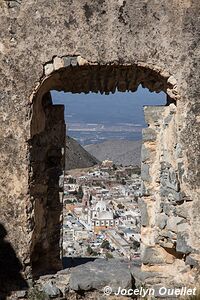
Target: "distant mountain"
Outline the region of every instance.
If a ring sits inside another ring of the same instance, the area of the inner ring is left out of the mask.
[[[68,136],[66,138],[66,148],[65,165],[66,170],[69,170],[79,168],[87,168],[95,165],[99,163],[98,159],[97,159],[87,152],[77,141],[72,138]]]
[[[84,146],[85,149],[92,155],[96,157],[100,161],[108,159],[113,161],[114,163],[119,165],[122,164],[123,166],[130,165],[139,166],[140,164],[141,150],[141,141],[116,140],[108,140],[108,141],[101,143],[97,144],[93,144]]]

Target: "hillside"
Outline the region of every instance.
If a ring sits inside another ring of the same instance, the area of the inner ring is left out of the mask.
[[[107,141],[102,143],[96,144],[92,144],[84,146],[84,147],[91,155],[95,156],[98,160],[102,161],[103,160],[108,159],[112,160],[115,164],[122,164],[123,166],[130,165],[140,165],[141,147],[141,141],[116,140],[109,140]]]
[[[77,141],[72,138],[68,136],[66,138],[66,154],[65,158],[66,170],[68,170],[80,168],[85,168],[93,166],[99,163],[99,161],[85,150]]]

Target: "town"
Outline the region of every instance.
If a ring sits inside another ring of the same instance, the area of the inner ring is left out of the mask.
[[[126,167],[120,166],[116,166],[112,161],[106,160],[99,164],[89,168],[70,170],[66,172],[64,179],[63,218],[63,257],[83,257],[124,258],[132,260],[140,257],[140,230],[141,216],[138,204],[138,200],[141,196],[141,185],[140,168],[131,166]]]

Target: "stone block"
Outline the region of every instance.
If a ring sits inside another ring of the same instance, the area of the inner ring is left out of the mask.
[[[145,120],[147,123],[148,124],[154,124],[155,126],[159,125],[159,121],[163,120],[162,119],[162,113],[165,111],[166,107],[164,106],[145,106],[144,109]]]
[[[64,63],[63,59],[59,57],[55,57],[53,61],[54,69],[57,70],[64,67]]]
[[[144,143],[142,146],[141,153],[141,161],[144,162],[145,162],[145,161],[150,159],[151,154],[150,150],[146,147],[145,147]]]
[[[164,229],[167,223],[167,217],[168,219],[167,215],[166,215],[163,213],[162,213],[158,215],[156,225],[157,223],[157,225],[160,229]]]
[[[79,57],[78,55],[77,60],[79,66],[87,65],[88,63],[88,61],[80,56]]]
[[[141,176],[142,180],[149,182],[151,181],[151,177],[149,173],[149,168],[150,168],[148,164],[142,163],[141,166]]]
[[[178,158],[182,158],[183,157],[182,148],[181,144],[179,143],[177,143],[176,146],[176,151],[175,149],[176,153],[176,157]]]
[[[144,196],[149,196],[150,194],[150,193],[144,182],[142,180],[141,187],[141,195]]]
[[[173,116],[172,115],[168,115],[166,118],[165,117],[163,121],[164,125],[165,126],[169,125],[170,121],[171,121]]]
[[[168,167],[163,168],[163,164],[162,167],[160,177],[160,181],[164,187],[165,185],[166,187],[175,191],[178,192],[180,188],[180,185],[176,171],[171,168],[172,167],[168,168]]]
[[[148,140],[148,142],[152,141],[156,141],[157,135],[156,131],[154,129],[150,128],[144,128],[142,131],[143,142],[147,142]]]
[[[177,225],[177,232],[187,232],[188,230],[189,224],[186,222],[182,223],[181,223]]]
[[[178,230],[178,224],[179,224],[184,221],[184,222],[186,221],[182,218],[177,216],[178,217],[173,216],[175,217],[171,217],[169,218],[168,216],[167,222],[166,229],[173,232],[177,232]]]
[[[163,197],[166,202],[166,200],[172,205],[176,205],[180,203],[183,203],[184,199],[183,201],[183,196],[181,192],[177,192],[174,190],[165,186],[161,186],[160,191],[160,195],[162,199]]]
[[[181,162],[179,162],[178,165],[178,173],[180,182],[182,182],[182,178],[184,173],[184,164]]]
[[[138,202],[140,211],[141,213],[141,225],[146,227],[147,226],[149,225],[149,218],[148,214],[147,205],[143,199],[141,197]]]
[[[45,75],[47,76],[51,74],[54,70],[54,68],[53,63],[47,63],[44,67]]]
[[[68,56],[64,57],[63,56],[64,67],[69,67],[71,64],[71,57],[66,57]]]
[[[167,83],[173,86],[176,86],[177,84],[177,83],[176,79],[172,76],[170,76],[167,81]]]
[[[144,264],[153,265],[166,263],[165,257],[156,249],[153,247],[146,247],[141,255],[142,263]]]
[[[188,203],[184,202],[186,203],[184,203],[180,205],[175,207],[175,213],[179,216],[183,218],[188,218],[189,211],[190,207],[189,209]]]
[[[165,202],[164,201],[160,203],[161,208],[164,213],[169,216],[172,208],[172,205],[170,203],[166,202]],[[161,192],[161,196],[163,199],[163,195]]]
[[[194,254],[189,254],[191,255],[187,255],[185,263],[187,264],[185,265],[191,265],[189,266],[199,268],[200,264],[200,260],[199,259],[200,257],[198,257]]]
[[[176,247],[176,251],[179,252],[186,254],[188,254],[192,252],[192,248],[188,245],[188,238],[189,238],[188,234],[184,233],[177,233],[177,240]]]
[[[168,239],[169,240],[175,241],[176,239],[176,234],[173,232],[169,230],[165,229],[166,230],[162,231],[162,236]]]
[[[71,64],[72,66],[76,66],[78,62],[77,61],[77,57],[71,57]]]
[[[170,249],[171,247],[171,250],[174,246],[174,242],[169,240],[163,240],[161,238],[158,242],[158,243],[161,247]]]

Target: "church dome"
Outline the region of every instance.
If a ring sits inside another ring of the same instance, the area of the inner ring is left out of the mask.
[[[106,211],[106,202],[102,200],[101,200],[97,202],[96,207],[96,211],[98,212],[102,212]]]

